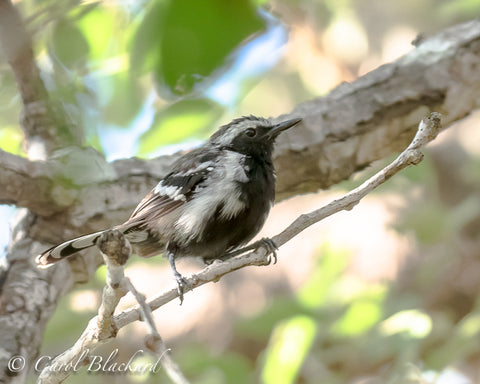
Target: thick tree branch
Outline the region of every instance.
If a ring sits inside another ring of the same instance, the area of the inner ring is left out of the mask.
[[[393,63],[383,66],[351,84],[344,84],[327,96],[300,105],[292,112],[292,116],[303,116],[303,126],[280,137],[275,158],[275,165],[278,173],[277,196],[279,200],[301,193],[327,187],[347,178],[373,161],[388,156],[406,146],[413,135],[415,122],[432,109],[443,113],[445,126],[461,119],[479,106],[480,100],[480,21],[476,20],[450,28],[425,41],[409,54]],[[39,187],[39,195],[51,199],[48,203],[53,209],[36,210],[37,216],[23,214],[16,219],[8,256],[10,263],[8,275],[0,276],[0,281],[4,280],[0,302],[0,366],[5,367],[9,356],[21,355],[31,362],[39,350],[46,321],[51,317],[59,299],[71,286],[74,281],[85,280],[97,265],[83,258],[76,259],[68,265],[63,265],[52,271],[36,271],[30,260],[50,243],[120,223],[125,219],[139,200],[163,175],[163,160],[145,161],[133,159],[116,162],[100,170],[114,170],[85,178],[80,185],[61,184],[57,194],[48,194],[49,186],[37,181],[42,179],[39,175],[33,179],[32,188]],[[52,135],[49,129],[58,129],[56,124],[45,123],[41,114],[32,113],[37,106],[35,99],[25,110],[33,125],[25,130],[27,139],[36,136],[47,139]],[[0,0],[0,44],[4,52],[11,36],[17,36],[11,20],[19,20],[16,12],[12,18],[4,16],[11,14],[13,8],[9,0]],[[20,83],[39,73],[27,65],[24,76],[19,73],[16,77]],[[22,206],[36,206],[8,191],[2,198],[19,200]],[[79,169],[86,169],[92,163],[67,155],[66,160],[74,158]],[[0,373],[0,382],[13,374],[2,369]],[[18,85],[25,101],[29,103],[28,92]],[[51,175],[49,161],[43,170],[46,176]],[[37,94],[42,113],[44,100]],[[167,158],[165,165],[174,160],[175,156]],[[20,381],[23,373],[15,373]],[[37,123],[49,128],[35,127]]]
[[[55,272],[39,273],[31,262],[31,255],[36,253],[46,245],[39,243],[33,228],[36,221],[36,215],[21,209],[12,225],[12,236],[7,252],[7,267],[0,270],[0,382],[14,381],[23,382],[31,361],[38,353],[41,343],[45,326],[55,310],[59,299],[70,289],[75,276],[67,264]],[[30,159],[46,159],[55,149],[82,142],[82,134],[67,118],[61,109],[53,104],[49,98],[34,58],[32,42],[19,13],[10,0],[0,0],[0,53],[9,62],[16,80],[18,89],[23,102],[23,109],[20,121],[24,136],[24,147]],[[50,170],[19,160],[19,167],[12,166],[13,157],[1,155],[0,173],[6,178],[1,177],[2,202],[17,203],[27,206],[31,205],[31,198],[36,191],[37,195],[34,199],[39,213],[49,213],[53,210],[46,206],[55,207],[59,205],[47,194],[48,186],[56,181],[50,177],[47,181],[44,176],[51,176]],[[13,371],[8,369],[8,363],[11,356],[23,356],[27,369]],[[19,191],[12,191],[13,187],[23,188]]]
[[[23,110],[21,120],[21,125],[26,137],[25,143],[27,152],[32,159],[45,159],[54,149],[61,148],[66,145],[79,143],[82,139],[75,130],[75,125],[71,122],[67,123],[66,115],[50,102],[47,92],[34,58],[31,38],[19,13],[10,0],[0,0],[0,48],[10,65],[14,74],[23,103]]]
[[[299,193],[312,192],[329,187],[349,177],[355,172],[362,169],[374,161],[399,151],[406,147],[415,133],[417,122],[430,111],[442,112],[445,127],[463,118],[480,106],[480,20],[473,20],[449,28],[421,42],[416,49],[392,63],[384,65],[351,83],[343,83],[325,97],[315,99],[299,105],[289,115],[303,117],[302,131],[291,130],[280,137],[275,164],[278,173],[277,188],[277,199],[283,199]]]
[[[2,188],[0,188],[0,204],[12,204],[18,207],[27,206],[33,210],[40,214],[50,214],[65,209],[65,207],[59,207],[57,203],[52,203],[52,197],[49,192],[53,188],[54,181],[52,173],[49,167],[43,162],[32,162],[25,158],[8,153],[0,150],[0,180],[2,180]]]
[[[65,214],[73,206],[81,204],[88,195],[99,189],[99,185],[103,186],[98,195],[98,200],[108,200],[108,196],[115,196],[117,205],[113,207],[105,207],[106,210],[120,209],[126,212],[130,211],[135,202],[130,193],[136,190],[147,191],[153,183],[164,175],[172,161],[173,157],[165,156],[148,162],[137,159],[120,160],[109,165],[102,155],[90,148],[69,147],[58,152],[47,161],[34,161],[0,150],[0,179],[3,186],[0,190],[0,204],[10,204],[20,207],[24,207],[43,218],[49,219],[56,214]],[[123,202],[123,207],[118,207],[118,199],[121,194],[117,191],[122,188],[128,194]]]
[[[327,96],[299,105],[288,117],[303,116],[302,125],[280,137],[275,156],[275,164],[277,171],[277,201],[297,194],[330,187],[371,163],[404,148],[413,136],[416,122],[428,111],[437,110],[443,113],[446,126],[462,118],[480,105],[480,79],[475,68],[480,68],[480,21],[475,20],[452,27],[425,41],[410,53],[393,63],[385,65],[350,84],[343,84]],[[92,168],[91,155],[70,150],[62,154],[60,162],[54,162],[43,168],[46,177],[53,175],[49,167],[57,169],[67,168],[63,175],[68,182],[53,193],[44,190],[51,186],[33,181],[32,186],[39,187],[39,196],[50,197],[49,204],[53,209],[38,210],[36,202],[22,200],[22,204],[39,214],[37,238],[50,242],[61,241],[73,235],[103,229],[126,219],[138,200],[154,186],[178,155],[164,157],[148,161],[137,159],[120,160],[108,165]],[[80,186],[76,183],[80,169],[90,172]],[[76,169],[73,173],[65,164],[69,164],[68,158],[75,159]],[[59,221],[59,231],[44,231]],[[64,211],[58,217],[50,214],[63,207]],[[96,163],[101,163],[103,159],[97,158]],[[61,205],[57,199],[65,199]],[[113,202],[111,196],[117,196]],[[95,204],[91,204],[93,196]]]

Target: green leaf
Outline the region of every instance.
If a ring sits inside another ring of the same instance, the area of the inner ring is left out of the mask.
[[[20,155],[24,155],[24,152],[22,146],[23,135],[19,128],[14,126],[4,126],[0,131],[0,149],[13,154]]]
[[[293,383],[313,343],[317,330],[317,326],[313,319],[304,315],[300,315],[289,319],[279,324],[274,330],[267,348],[265,362],[262,373],[263,384],[272,384]]]
[[[146,11],[146,15],[142,22],[137,22],[138,26],[136,31],[132,37],[130,50],[132,53],[130,56],[131,67],[134,75],[144,74],[153,71],[156,66],[160,61],[160,41],[159,37],[162,30],[162,25],[164,22],[165,9],[168,4],[164,1],[157,1]]]
[[[418,339],[424,338],[429,335],[432,329],[432,321],[430,316],[424,312],[416,309],[409,310],[404,310],[396,313],[385,320],[380,325],[380,330],[385,335],[392,335],[401,333],[411,338]]]
[[[53,48],[56,56],[65,66],[70,67],[77,65],[84,65],[90,50],[89,44],[81,30],[77,27],[73,21],[69,20],[61,20],[55,24],[53,32]]]
[[[343,336],[357,336],[363,334],[375,325],[380,319],[382,314],[381,303],[365,300],[357,300],[352,303],[339,321],[333,325],[332,331],[337,334]]]
[[[317,265],[311,276],[302,289],[298,292],[298,299],[303,305],[309,308],[318,308],[325,304],[330,296],[334,286],[337,283],[340,276],[348,265],[350,253],[345,250],[335,249],[331,248],[327,243],[319,250],[320,256]]]
[[[88,42],[90,49],[90,58],[96,60],[108,57],[112,50],[113,46],[112,40],[115,35],[114,22],[114,18],[115,16],[113,11],[110,12],[101,6],[97,6],[88,12],[76,23]]]
[[[188,138],[196,137],[199,138],[212,131],[212,127],[216,127],[216,122],[223,112],[223,108],[217,104],[207,99],[196,99],[194,100],[184,100],[176,103],[170,106],[156,115],[152,128],[143,135],[140,140],[140,154],[144,155],[152,152],[162,146],[169,144],[177,143]]]
[[[142,106],[143,96],[140,88],[128,72],[124,71],[111,76],[106,77],[102,79],[102,85],[104,95],[108,95],[108,102],[104,109],[104,116],[105,120],[114,124],[125,127],[133,118],[137,116]]]
[[[163,1],[158,0],[145,17],[143,25],[139,28],[134,44],[137,45],[133,59],[133,65],[142,67],[145,62],[153,63],[153,70],[161,85],[166,85],[169,91],[180,95],[190,93],[194,86],[202,81],[225,63],[228,55],[243,41],[265,28],[265,24],[256,11],[255,7],[250,0],[225,1],[221,0],[185,0],[179,1],[175,0]]]

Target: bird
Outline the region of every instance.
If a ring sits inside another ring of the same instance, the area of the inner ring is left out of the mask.
[[[188,152],[175,161],[167,173],[158,183],[140,202],[127,221],[112,228],[121,232],[133,247],[133,252],[142,258],[162,254],[168,259],[176,281],[181,303],[183,299],[185,280],[177,270],[175,262],[178,258],[189,256],[200,257],[207,263],[219,259],[224,260],[243,251],[239,248],[254,238],[263,226],[275,199],[275,173],[272,157],[276,138],[284,131],[297,125],[303,119],[297,118],[275,123],[268,119],[251,115],[237,118],[222,126],[201,146]],[[81,236],[52,247],[36,257],[36,264],[42,268],[48,267],[85,249],[94,246],[105,230]],[[271,239],[263,239],[244,249],[252,249],[264,245],[269,254],[275,254],[276,246]]]

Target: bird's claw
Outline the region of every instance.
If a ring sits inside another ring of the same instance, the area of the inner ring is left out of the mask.
[[[231,258],[238,255],[243,254],[249,251],[253,250],[257,251],[258,249],[263,247],[266,251],[268,256],[267,260],[269,265],[273,260],[275,265],[277,261],[277,254],[276,252],[278,248],[274,241],[269,238],[263,238],[247,246],[230,252],[222,256],[217,258],[218,259],[223,261]]]
[[[259,243],[259,247],[263,247],[266,249],[268,257],[267,262],[268,260],[268,264],[271,264],[273,258],[273,264],[277,264],[277,253],[278,247],[275,243],[271,238],[263,238],[257,243]]]
[[[187,282],[185,278],[179,273],[176,273],[175,275],[175,279],[177,283],[177,290],[179,297],[180,301],[180,305],[182,305],[184,299],[184,295],[185,287],[187,286]]]

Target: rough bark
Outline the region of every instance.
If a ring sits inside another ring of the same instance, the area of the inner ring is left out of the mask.
[[[20,122],[26,138],[25,143],[26,150],[30,158],[43,158],[55,149],[61,148],[67,144],[75,144],[82,141],[81,133],[79,133],[74,122],[68,120],[66,115],[55,105],[50,102],[46,88],[41,78],[39,70],[35,62],[31,38],[19,13],[10,0],[0,0],[0,50],[7,59],[11,67],[16,80],[19,92],[23,102],[23,109]]]
[[[55,148],[82,141],[69,134],[60,134],[69,125],[63,115],[50,104],[31,53],[31,41],[25,37],[22,50],[8,49],[10,42],[7,36],[14,36],[22,21],[8,0],[0,0],[0,41],[3,51],[13,55],[10,62],[19,85],[19,90],[26,105],[21,123],[25,133],[27,148],[33,148],[32,143],[43,145],[47,160],[19,159],[10,154],[0,153],[0,201],[27,208],[17,216],[8,250],[8,270],[1,276],[0,317],[0,382],[23,382],[27,371],[13,373],[6,367],[10,357],[18,355],[25,357],[28,367],[39,351],[45,326],[52,315],[60,298],[69,290],[74,282],[85,281],[100,262],[91,254],[73,259],[70,264],[62,263],[55,269],[39,272],[32,263],[33,257],[50,244],[79,234],[108,227],[125,219],[140,199],[164,173],[176,156],[147,160],[129,159],[108,163],[92,150],[71,147],[51,156]],[[281,138],[274,158],[278,175],[277,200],[327,187],[347,178],[373,161],[383,158],[404,148],[412,138],[417,123],[425,115],[434,110],[442,113],[444,127],[462,118],[480,105],[480,21],[476,20],[450,28],[423,42],[409,54],[393,63],[383,66],[350,84],[342,84],[329,95],[299,105],[287,117],[304,117],[302,126]],[[16,52],[23,52],[22,60],[15,56]],[[4,17],[9,11],[14,19]]]
[[[388,156],[405,148],[415,132],[417,122],[430,111],[437,111],[443,114],[443,125],[447,126],[463,118],[480,106],[480,21],[474,20],[450,28],[424,41],[408,54],[392,63],[384,65],[353,82],[342,84],[325,97],[312,100],[299,105],[292,111],[291,115],[304,117],[302,132],[286,132],[289,142],[283,136],[275,163],[279,176],[277,186],[277,198],[282,199],[298,193],[312,192],[336,184],[374,161]]]

